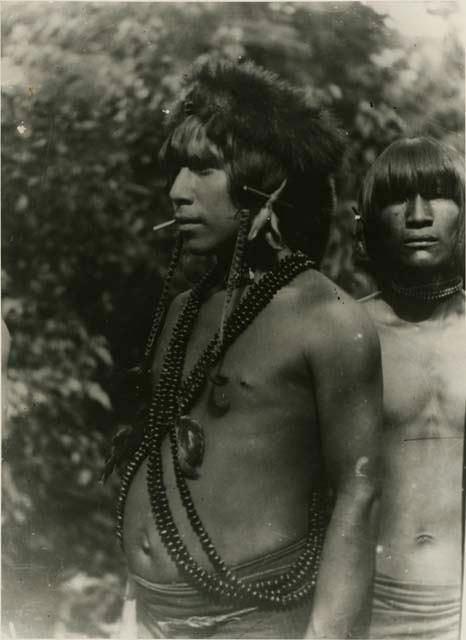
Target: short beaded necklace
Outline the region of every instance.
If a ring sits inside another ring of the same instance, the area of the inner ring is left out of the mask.
[[[442,300],[451,297],[463,289],[463,282],[462,277],[458,276],[438,283],[430,283],[423,285],[410,286],[406,287],[395,282],[391,281],[389,285],[393,292],[402,297],[425,302]]]
[[[309,530],[303,551],[290,569],[278,577],[253,581],[240,579],[226,565],[219,555],[196,510],[179,460],[177,428],[202,391],[210,369],[224,354],[226,350],[257,316],[279,290],[302,272],[314,266],[313,262],[301,253],[294,253],[281,260],[275,268],[265,273],[258,282],[252,284],[244,297],[225,322],[222,342],[217,333],[211,340],[186,379],[181,381],[187,347],[194,323],[205,295],[212,283],[214,273],[210,272],[193,288],[175,325],[148,413],[147,425],[142,442],[124,472],[117,504],[117,534],[121,541],[125,502],[132,479],[143,460],[148,458],[148,490],[155,523],[167,552],[188,581],[212,597],[224,602],[253,605],[263,608],[286,608],[298,603],[312,591],[316,582],[321,552],[327,521],[324,503],[318,490],[312,493],[309,511]],[[171,512],[163,477],[161,445],[168,433],[177,485],[188,518],[215,572],[208,572],[195,561],[184,544]]]

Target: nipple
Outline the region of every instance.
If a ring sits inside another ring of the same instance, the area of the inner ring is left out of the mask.
[[[150,555],[150,553],[151,551],[149,542],[146,536],[144,536],[144,537],[141,544],[142,550],[145,555]]]

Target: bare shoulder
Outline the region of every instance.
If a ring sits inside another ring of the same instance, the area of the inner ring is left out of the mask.
[[[318,336],[319,342],[333,341],[336,345],[341,340],[345,340],[349,337],[356,337],[360,340],[378,343],[374,325],[364,305],[357,302],[346,292],[320,272],[315,271],[303,274],[296,282],[296,286],[299,290],[299,304],[302,316],[306,318],[308,323],[312,323],[313,333]]]
[[[336,394],[338,389],[353,388],[357,381],[359,391],[378,384],[380,377],[380,345],[377,331],[365,308],[337,285],[322,274],[315,272],[306,274],[295,281],[295,286],[299,287],[300,325],[300,334],[303,354],[313,376],[315,389],[321,390],[325,387],[327,395],[331,387]]]
[[[157,342],[157,346],[152,363],[152,374],[156,377],[160,370],[161,363],[168,347],[169,342],[178,317],[185,304],[191,290],[187,290],[175,296],[169,305],[167,311],[161,332]]]
[[[159,350],[165,347],[177,319],[189,296],[190,290],[187,290],[176,295],[170,303],[167,310],[159,343]]]
[[[374,322],[378,325],[390,325],[398,322],[398,317],[388,302],[384,298],[382,294],[379,291],[378,293],[358,301],[360,305],[364,308]]]

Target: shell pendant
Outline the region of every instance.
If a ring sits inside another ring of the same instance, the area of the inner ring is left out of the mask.
[[[185,476],[194,479],[199,477],[198,468],[202,465],[205,449],[205,436],[204,431],[200,423],[187,415],[183,415],[179,417],[176,426],[176,433],[178,448],[178,462]]]

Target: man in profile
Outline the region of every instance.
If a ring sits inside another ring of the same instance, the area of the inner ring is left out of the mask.
[[[326,638],[361,636],[366,626],[373,568],[374,511],[378,496],[377,449],[381,419],[380,355],[376,332],[364,309],[316,269],[326,244],[334,202],[333,178],[343,154],[343,135],[330,118],[308,103],[305,95],[254,64],[206,63],[186,79],[184,92],[170,113],[168,136],[161,153],[179,235],[169,274],[173,273],[181,249],[213,258],[213,268],[190,290],[174,299],[165,317],[163,304],[156,313],[142,370],[150,376],[149,405],[139,446],[127,458],[118,506],[118,524],[136,600],[138,633],[141,637]]]
[[[398,140],[388,147],[371,167],[363,185],[361,206],[367,250],[377,272],[380,291],[368,297],[364,305],[377,325],[381,343],[384,384],[384,448],[385,476],[382,493],[380,531],[377,549],[377,566],[370,637],[388,639],[429,638],[437,640],[458,640],[462,554],[462,478],[466,391],[464,375],[466,370],[465,301],[462,278],[464,266],[464,166],[457,152],[431,138],[417,137]]]

